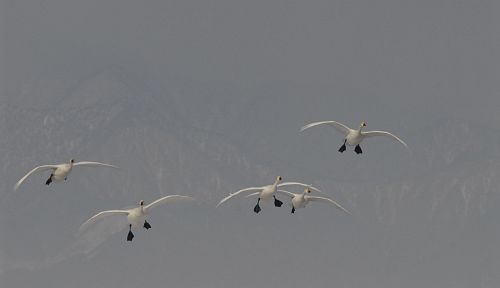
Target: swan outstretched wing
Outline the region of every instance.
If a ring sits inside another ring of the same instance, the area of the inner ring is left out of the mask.
[[[58,165],[42,165],[37,167],[36,167],[29,172],[24,176],[15,184],[14,189],[15,190],[19,189],[18,188],[22,183],[24,181],[31,175],[34,173],[47,170],[54,170],[58,168]]]
[[[408,145],[402,140],[393,134],[385,131],[368,131],[366,132],[362,132],[362,134],[364,137],[368,137],[383,136],[390,138],[400,143],[406,147],[407,149],[408,147]]]
[[[265,187],[250,187],[248,188],[242,189],[236,192],[232,193],[231,193],[220,201],[216,206],[217,207],[218,207],[228,200],[235,196],[236,196],[243,192],[253,191],[257,190],[261,190]]]
[[[320,190],[313,186],[309,184],[306,184],[298,182],[284,182],[277,185],[277,187],[280,187],[293,185],[297,185],[309,188],[317,192],[321,192]]]
[[[343,134],[346,135],[349,133],[350,133],[351,129],[343,124],[335,121],[322,121],[320,122],[316,122],[308,124],[304,126],[300,129],[301,132],[307,129],[318,125],[322,125],[325,124],[333,127],[338,131]]]
[[[291,192],[283,190],[278,189],[276,192],[276,193],[291,197],[291,198],[295,197],[295,194]],[[250,194],[246,196],[244,197],[247,198],[248,198],[259,195],[262,192],[255,192]]]
[[[75,166],[101,166],[115,168],[119,169],[119,167],[109,164],[97,162],[85,161],[80,161],[82,162],[77,162],[72,165]]]
[[[156,200],[149,204],[144,207],[145,212],[148,213],[150,210],[151,209],[157,206],[168,203],[172,203],[185,200],[193,200],[195,199],[189,196],[175,195],[169,195],[164,197],[163,197]]]
[[[342,206],[332,199],[324,197],[306,195],[305,197],[310,201],[317,202],[321,202],[333,204],[335,207],[351,215],[352,215],[349,211],[342,207]]]
[[[118,215],[127,215],[129,214],[129,210],[107,210],[109,211],[104,211],[100,212],[93,216],[80,226],[79,231],[81,232],[85,230],[92,224],[98,221],[99,220],[109,216]]]
[[[259,191],[260,192],[256,192],[246,195],[245,198],[248,198],[259,195],[261,192]]]
[[[293,193],[285,190],[277,189],[277,193],[293,198],[297,195]]]

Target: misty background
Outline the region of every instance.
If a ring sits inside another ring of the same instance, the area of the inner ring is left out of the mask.
[[[500,113],[499,1],[490,0],[468,1],[445,0],[429,1],[363,0],[263,1],[202,0],[184,1],[71,1],[63,0],[25,1],[0,0],[0,287],[16,287],[352,287],[499,287],[500,283],[500,196]],[[258,216],[252,211],[256,199],[236,198],[215,210],[216,203],[229,193],[245,187],[271,184],[278,174],[286,180],[312,183],[353,213],[351,217],[327,205],[313,203],[292,215],[288,206],[279,208],[266,205]],[[148,203],[166,194],[191,195],[199,201],[156,208],[149,217],[153,230],[134,229],[135,239],[129,244],[119,219],[104,221],[78,237],[78,226],[98,211],[133,206],[143,199]],[[407,142],[411,151],[387,139],[369,139],[361,145],[365,154],[337,153],[343,136],[326,126],[299,132],[301,125],[321,120],[336,120],[355,128],[364,120],[368,130],[388,130]],[[14,193],[14,183],[36,165],[63,163],[73,158],[77,161],[99,161],[120,166],[122,170],[77,168],[67,182],[44,186],[48,173],[35,174]]]

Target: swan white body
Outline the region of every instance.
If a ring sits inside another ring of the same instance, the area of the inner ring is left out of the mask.
[[[131,227],[138,227],[142,226],[147,229],[152,228],[146,221],[147,215],[150,213],[151,209],[159,205],[176,202],[184,200],[194,200],[194,198],[188,196],[176,195],[169,195],[158,199],[148,205],[144,206],[144,201],[140,201],[140,206],[135,208],[124,210],[109,210],[100,212],[93,216],[80,226],[79,230],[82,231],[86,230],[90,225],[104,218],[111,216],[121,215],[126,216],[130,227],[129,234],[127,238],[128,241],[132,241],[133,235],[131,232]]]
[[[310,189],[306,188],[303,193],[299,194],[290,192],[283,190],[277,190],[278,193],[291,197],[292,213],[294,213],[296,209],[305,208],[307,204],[311,201],[316,202],[322,202],[331,204],[335,207],[349,214],[352,214],[344,208],[334,200],[330,198],[325,197],[313,196],[308,195],[311,191]]]
[[[334,121],[322,121],[311,123],[306,125],[301,128],[301,132],[309,128],[320,125],[327,125],[333,127],[345,136],[344,144],[339,150],[339,152],[344,152],[346,144],[350,146],[357,146],[355,151],[359,154],[363,152],[361,150],[358,145],[366,138],[378,136],[383,136],[391,139],[396,141],[400,143],[407,148],[408,148],[407,144],[402,140],[393,134],[385,131],[362,131],[362,128],[366,126],[366,122],[362,122],[358,129],[352,129],[341,123]]]
[[[31,175],[35,173],[48,170],[53,170],[49,178],[46,183],[47,186],[52,182],[59,182],[67,179],[67,177],[72,173],[73,167],[80,166],[102,166],[104,167],[119,168],[115,166],[108,164],[97,162],[91,162],[87,161],[79,162],[75,162],[72,158],[69,163],[58,164],[50,165],[43,165],[36,167],[29,172],[24,176],[15,184],[14,189],[17,190],[22,183]]]
[[[259,191],[251,194],[252,195],[259,195],[259,199],[255,209],[254,210],[257,214],[260,209],[261,208],[257,208],[260,201],[269,202],[273,197],[275,200],[275,205],[279,207],[282,205],[278,203],[281,202],[275,198],[276,191],[280,187],[293,185],[297,185],[305,187],[309,187],[309,188],[314,190],[319,191],[318,189],[310,185],[298,182],[289,182],[279,183],[282,181],[282,177],[278,176],[273,184],[260,187],[251,187],[243,189],[233,193],[224,198],[218,203],[216,207],[218,207],[230,199],[244,192]]]
[[[135,227],[138,227],[142,225],[146,219],[147,214],[145,212],[142,206],[136,208],[130,209],[127,215],[127,220],[129,223],[130,224]]]

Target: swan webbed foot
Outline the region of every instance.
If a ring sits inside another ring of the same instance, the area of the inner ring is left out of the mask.
[[[132,233],[131,228],[132,225],[130,223],[129,227],[129,231],[127,237],[127,241],[132,241],[134,237],[134,234]]]
[[[146,221],[145,220],[143,227],[148,230],[149,229],[151,228],[151,225]]]
[[[348,140],[345,139],[343,144],[339,149],[338,151],[341,153],[343,153],[346,149],[346,141]]]
[[[274,203],[275,207],[281,207],[283,203],[283,202],[279,200],[273,195],[274,199]]]
[[[363,152],[359,144],[357,146],[356,144],[355,150],[356,154],[362,154]]]
[[[255,204],[254,211],[255,213],[259,213],[261,210],[260,206],[257,204],[256,206]]]
[[[52,173],[45,183],[47,185],[49,185],[52,181],[53,174]]]
[[[259,213],[261,210],[259,203],[260,202],[260,198],[258,198],[258,201],[254,208],[254,212],[257,213]]]
[[[291,213],[294,214],[295,212],[295,208],[293,205],[292,208]]]
[[[130,231],[129,230],[127,237],[127,241],[132,241],[134,237],[134,234]]]

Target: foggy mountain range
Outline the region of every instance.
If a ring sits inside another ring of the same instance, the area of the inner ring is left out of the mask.
[[[350,149],[342,154],[336,152],[343,138],[332,129],[316,129],[300,133],[298,128],[309,121],[329,120],[299,110],[293,100],[282,102],[257,103],[244,98],[234,98],[230,87],[225,91],[206,91],[203,83],[162,96],[124,68],[112,67],[96,73],[68,88],[61,88],[41,80],[24,93],[40,95],[40,102],[26,105],[21,100],[11,99],[0,106],[2,139],[1,146],[2,180],[0,255],[0,275],[2,283],[22,285],[36,279],[45,285],[74,287],[132,287],[149,281],[147,275],[168,271],[165,275],[179,287],[221,287],[222,283],[239,287],[264,287],[271,283],[291,287],[306,285],[317,275],[327,273],[341,283],[339,287],[366,287],[373,282],[378,287],[439,287],[453,283],[458,287],[492,287],[499,281],[500,247],[492,239],[499,239],[497,203],[500,171],[499,128],[491,123],[462,117],[442,119],[429,116],[424,123],[407,120],[387,128],[401,137],[410,145],[411,152],[386,139],[371,139],[363,143],[364,154],[357,156]],[[350,218],[329,207],[309,207],[291,216],[287,208],[264,207],[263,213],[256,215],[252,212],[253,200],[232,198],[231,204],[215,209],[215,204],[228,193],[244,187],[271,183],[276,175],[282,175],[286,181],[299,181],[314,184],[354,213]],[[168,193],[194,196],[199,203],[172,205],[151,215],[152,231],[138,233],[130,248],[124,240],[125,230],[113,230],[85,243],[76,234],[78,226],[97,211],[135,205],[142,199],[148,202]],[[111,163],[122,167],[120,171],[80,168],[64,183],[44,186],[47,175],[40,174],[30,178],[15,193],[12,188],[19,178],[36,165],[67,162],[70,158]],[[314,262],[301,263],[311,251],[288,251],[287,244],[294,239],[294,247],[315,246],[324,248],[313,251]],[[125,264],[119,273],[111,266],[136,260],[150,263],[138,278],[133,264]],[[275,283],[277,276],[305,269],[303,280]],[[293,123],[280,119],[289,114],[297,115]],[[234,266],[238,258],[249,259],[246,264]],[[89,272],[109,277],[86,278]],[[218,239],[219,233],[229,233],[229,239]],[[318,239],[308,239],[309,234],[324,234]],[[256,280],[245,272],[262,273]],[[218,267],[209,265],[213,260],[223,264]],[[258,265],[259,257],[265,259],[265,265]],[[206,93],[193,100],[193,93]],[[307,265],[315,266],[315,272],[308,271]],[[332,256],[324,250],[330,245]],[[332,119],[343,121],[334,115],[328,115]],[[167,262],[171,257],[181,262]],[[250,246],[261,250],[252,253]],[[261,126],[267,120],[270,127]],[[267,273],[268,266],[276,267]]]
[[[166,1],[100,0],[72,1],[65,0],[25,1],[0,1],[0,288],[86,288],[171,287],[182,288],[293,288],[297,287],[374,288],[500,288],[499,174],[500,111],[499,0],[462,1],[324,0],[297,1],[281,0],[170,0]],[[254,213],[255,198],[235,197],[216,209],[215,205],[229,193],[246,187],[270,184],[279,174],[284,180],[311,183],[351,212],[352,216],[318,202],[292,214],[288,205],[278,208],[264,204],[259,215]],[[197,202],[167,205],[150,213],[148,220],[153,229],[134,229],[134,241],[126,242],[125,220],[111,217],[78,234],[79,225],[98,211],[136,206],[141,199],[148,203],[166,194],[192,195]],[[299,132],[303,124],[333,119],[354,128],[366,121],[366,130],[385,130],[393,133],[409,144],[409,149],[386,138],[371,138],[362,143],[363,154],[337,152],[343,136],[326,126]],[[47,173],[32,175],[15,192],[12,187],[26,173],[38,165],[68,162],[72,158],[78,161],[97,161],[118,165],[121,169],[77,167],[66,182],[46,186]]]

